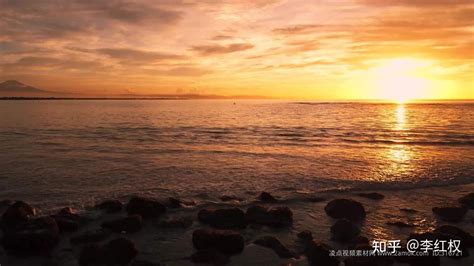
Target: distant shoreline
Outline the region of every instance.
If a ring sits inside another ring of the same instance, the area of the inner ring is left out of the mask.
[[[183,98],[175,97],[123,97],[125,98],[117,97],[0,97],[0,100],[31,100],[267,100],[270,98],[234,98],[228,97],[230,98],[222,97],[217,98],[209,97],[195,97],[197,98],[189,97],[181,97]]]
[[[57,100],[125,100],[263,100],[290,101],[299,104],[321,104],[340,103],[342,104],[353,103],[388,104],[399,104],[399,103],[382,100],[371,99],[351,100],[309,100],[289,99],[269,98],[235,97],[237,98],[229,97],[0,97],[0,101],[31,101],[36,100],[40,101]],[[474,99],[443,99],[433,100],[427,99],[429,100],[419,100],[403,103],[406,104],[424,104],[447,103],[474,103]]]

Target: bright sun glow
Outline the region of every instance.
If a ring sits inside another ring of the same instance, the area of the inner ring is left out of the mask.
[[[380,99],[384,99],[401,103],[411,100],[418,99],[426,97],[427,91],[431,81],[423,73],[425,69],[431,65],[431,62],[425,60],[409,58],[400,58],[384,61],[380,63],[370,70],[374,85]]]

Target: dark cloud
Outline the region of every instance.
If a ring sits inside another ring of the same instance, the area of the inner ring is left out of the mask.
[[[160,28],[176,23],[182,16],[182,12],[156,7],[150,2],[108,1],[101,0],[93,1],[79,1],[37,0],[33,1],[21,0],[0,0],[0,25],[3,37],[7,36],[11,39],[26,39],[30,38],[41,39],[45,39],[62,38],[66,36],[99,33],[105,30],[111,31],[116,30],[132,30],[134,26]],[[129,26],[129,28],[125,28],[119,23]]]
[[[224,40],[228,40],[233,38],[233,36],[229,35],[216,35],[210,39],[216,41]]]
[[[1,68],[6,72],[21,72],[41,69],[41,70],[45,71],[53,69],[62,70],[94,71],[104,67],[100,62],[96,61],[92,61],[75,59],[64,59],[49,57],[38,57],[30,56],[28,57],[23,57],[12,63],[4,63],[0,65]]]
[[[149,75],[160,76],[166,76],[187,77],[197,77],[205,75],[212,73],[210,70],[192,66],[181,66],[177,67],[172,67],[168,69],[146,69],[141,71]]]
[[[306,34],[313,33],[316,29],[320,29],[324,26],[321,25],[313,24],[305,24],[301,25],[294,25],[286,27],[277,28],[273,29],[273,32],[277,34],[289,35],[302,34]]]
[[[223,45],[208,45],[194,46],[190,49],[202,55],[209,56],[209,55],[224,54],[237,52],[251,49],[255,46],[254,45],[247,43],[233,43],[235,44]]]
[[[180,55],[150,51],[139,50],[135,49],[121,48],[104,48],[102,49],[91,50],[101,54],[106,55],[111,58],[116,59],[127,62],[152,63],[165,60],[179,59],[183,59],[184,57]]]

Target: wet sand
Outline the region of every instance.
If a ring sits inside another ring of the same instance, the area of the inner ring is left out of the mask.
[[[103,240],[97,243],[102,245],[120,236],[132,240],[138,252],[131,265],[144,265],[144,261],[155,263],[150,265],[195,265],[189,258],[196,251],[192,241],[194,231],[203,228],[212,228],[198,220],[198,212],[207,208],[226,208],[237,207],[245,212],[249,207],[259,205],[269,207],[286,206],[290,208],[293,214],[293,222],[290,226],[276,227],[254,224],[250,224],[243,229],[234,229],[242,235],[246,245],[242,252],[229,257],[229,265],[310,265],[304,251],[306,244],[297,235],[300,231],[309,230],[312,234],[315,241],[326,243],[335,249],[348,249],[349,242],[344,243],[332,240],[331,227],[337,220],[328,216],[324,208],[331,200],[343,198],[356,200],[364,206],[367,216],[356,224],[360,229],[360,236],[364,236],[371,240],[400,240],[405,241],[410,234],[417,233],[430,232],[443,225],[452,225],[474,235],[474,212],[470,209],[460,222],[446,222],[432,211],[433,207],[460,205],[457,199],[474,191],[474,184],[445,187],[435,187],[419,189],[386,191],[333,191],[316,194],[299,193],[296,198],[287,198],[279,197],[278,192],[272,192],[277,202],[263,202],[257,198],[259,194],[234,195],[230,192],[223,192],[221,196],[228,196],[227,201],[202,195],[196,198],[181,198],[180,208],[171,208],[171,203],[166,199],[158,200],[168,205],[165,213],[157,218],[143,219],[142,228],[133,233],[111,233]],[[78,231],[61,233],[59,242],[51,251],[49,256],[31,256],[27,258],[20,258],[0,248],[0,265],[79,265],[78,259],[84,244],[71,244],[70,239],[86,231],[99,229],[104,222],[128,216],[125,209],[116,213],[109,213],[91,206],[77,212],[82,219]],[[280,258],[273,250],[255,244],[254,241],[265,235],[274,236],[296,256],[292,258]],[[472,265],[474,259],[473,255],[459,259],[441,258],[440,265]],[[186,223],[178,228],[163,228],[163,221],[183,217]],[[383,199],[371,199],[357,194],[375,192],[383,195]],[[398,222],[406,226],[388,225],[388,223]],[[8,204],[5,203],[1,211],[5,211]],[[394,265],[408,265],[396,261]],[[129,199],[121,199],[125,204]],[[48,215],[51,213],[40,213],[39,215]],[[474,251],[471,247],[469,251],[472,255]],[[341,263],[345,258],[340,256]]]

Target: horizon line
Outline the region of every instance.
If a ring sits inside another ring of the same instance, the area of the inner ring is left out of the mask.
[[[115,96],[107,97],[47,97],[25,96],[0,96],[0,100],[176,100],[240,100],[238,101],[246,100],[270,100],[310,102],[342,102],[340,103],[349,102],[362,102],[383,103],[406,104],[414,103],[433,102],[469,102],[474,101],[474,98],[466,99],[459,98],[451,99],[448,98],[444,99],[412,99],[402,103],[388,99],[319,99],[275,97],[239,95],[235,96],[200,95],[203,97],[174,97],[170,96],[158,97],[113,97]]]

